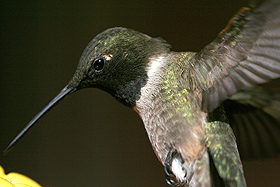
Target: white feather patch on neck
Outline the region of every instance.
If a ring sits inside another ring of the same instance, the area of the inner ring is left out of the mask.
[[[162,80],[162,75],[164,70],[163,66],[164,67],[166,60],[166,55],[162,56],[151,57],[148,64],[147,68],[147,72],[148,78],[147,82],[145,86],[141,88],[141,95],[140,99],[136,101],[136,105],[134,108],[134,110],[138,112],[138,114],[142,117],[141,113],[144,110],[148,107],[148,108],[152,108],[153,103],[151,101],[152,97],[151,96],[158,90],[158,86],[161,80]]]

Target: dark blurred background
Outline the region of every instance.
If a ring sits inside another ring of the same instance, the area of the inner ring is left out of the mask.
[[[80,55],[87,44],[95,35],[110,27],[123,26],[142,32],[154,37],[161,37],[169,42],[175,51],[199,51],[205,45],[212,41],[238,9],[248,3],[244,0],[237,0],[217,1],[212,0],[156,1],[145,0],[123,1],[105,0],[85,1],[39,0],[37,1],[1,1],[1,16],[0,20],[1,36],[0,54],[1,58],[0,133],[0,151],[4,150],[7,145],[35,114],[66,85],[72,76],[78,63]],[[141,120],[135,112],[119,103],[106,93],[95,89],[85,89],[69,96],[62,101],[38,122],[35,126],[15,148],[5,156],[0,155],[0,163],[7,172],[16,171],[31,177],[43,185],[60,187],[77,186],[169,186],[165,184],[163,168],[153,152]],[[244,162],[244,168],[248,186],[280,186],[280,159],[265,159]]]

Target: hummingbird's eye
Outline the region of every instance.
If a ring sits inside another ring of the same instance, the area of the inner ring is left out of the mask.
[[[98,57],[93,60],[93,64],[92,65],[95,71],[101,71],[104,67],[106,59],[103,57]]]

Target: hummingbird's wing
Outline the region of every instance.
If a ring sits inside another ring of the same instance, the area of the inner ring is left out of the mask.
[[[276,157],[280,156],[280,92],[268,91],[262,90],[256,89],[258,90],[248,90],[240,92],[232,98],[237,100],[226,100],[223,104],[227,117],[232,128],[236,136],[236,140],[238,145],[239,151],[242,159],[259,158],[267,158]]]
[[[257,4],[252,4],[247,8],[242,8],[230,21],[224,30],[223,29],[215,40],[194,56],[192,63],[191,75],[195,86],[203,89],[203,101],[202,105],[204,110],[211,112],[221,104],[225,100],[242,90],[248,89],[260,84],[262,84],[274,79],[280,78],[280,0],[265,0]]]
[[[255,158],[279,156],[280,150],[280,94],[279,90],[272,92],[264,91],[255,87],[260,85],[265,86],[264,84],[274,79],[280,80],[280,0],[263,0],[258,3],[252,4],[247,8],[241,9],[230,21],[224,30],[223,29],[215,40],[194,56],[191,72],[193,77],[193,85],[202,89],[202,106],[204,110],[215,113],[215,109],[222,103],[230,123],[236,135],[240,153],[242,158]]]

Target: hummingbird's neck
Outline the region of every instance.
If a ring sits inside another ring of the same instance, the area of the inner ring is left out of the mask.
[[[152,100],[153,99],[153,95],[159,91],[160,87],[160,81],[161,83],[163,79],[162,75],[166,72],[165,66],[167,65],[167,60],[169,55],[165,54],[163,54],[158,56],[154,56],[150,58],[146,68],[147,76],[148,77],[145,86],[142,87],[140,93],[141,91],[141,97],[136,101],[136,105],[132,108],[140,115],[141,119],[146,113],[145,112],[147,108],[151,108],[150,109],[154,108],[153,105],[154,104]]]
[[[142,96],[144,94],[154,92],[150,89],[156,88],[157,81],[157,77],[162,73],[160,69],[161,66],[164,66],[166,57],[168,53],[161,53],[154,55],[149,56],[151,57],[146,57],[139,62],[134,66],[139,66],[134,68],[136,70],[133,72],[123,72],[123,75],[119,75],[124,77],[122,81],[118,84],[114,84],[112,91],[110,90],[105,90],[108,92],[119,101],[125,105],[134,108],[137,102]]]
[[[132,107],[142,118],[142,115],[147,115],[146,111],[148,108],[153,109],[154,101],[155,97],[161,95],[165,95],[158,92],[162,92],[164,86],[168,87],[172,85],[175,87],[180,86],[182,83],[184,88],[191,86],[191,83],[186,82],[188,81],[192,82],[190,77],[187,81],[187,78],[185,84],[180,82],[184,73],[184,77],[187,72],[183,72],[191,67],[190,60],[196,53],[190,52],[171,52],[159,55],[150,57],[148,64],[146,68],[147,76],[147,80],[145,85],[141,88],[140,93],[140,98],[136,102],[136,106]]]

